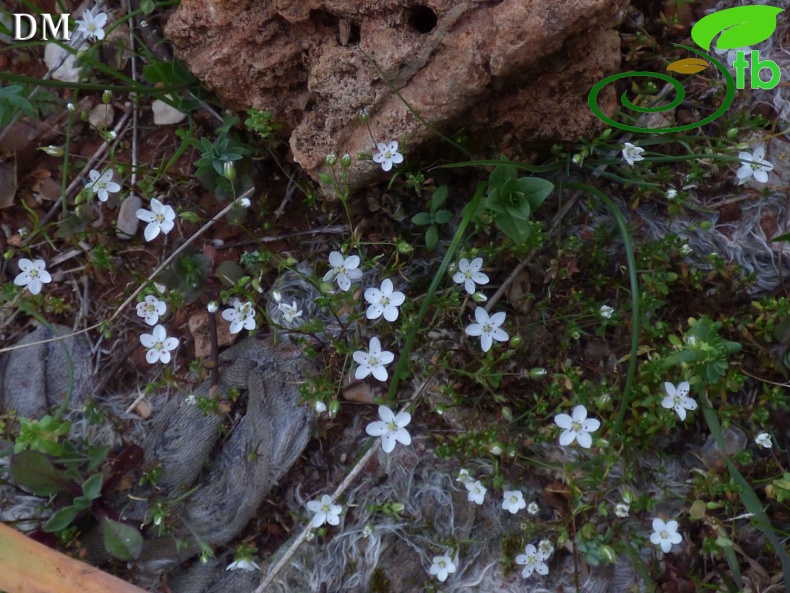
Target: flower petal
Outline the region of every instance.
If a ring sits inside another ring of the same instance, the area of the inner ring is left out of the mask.
[[[394,449],[396,442],[394,435],[390,432],[387,432],[381,437],[382,441],[382,450],[386,453],[391,453]]]
[[[395,420],[395,414],[389,407],[381,405],[383,406],[379,406],[378,411],[380,417],[382,421],[388,424]]]
[[[470,336],[475,337],[482,335],[482,325],[478,324],[471,324],[465,328],[465,333]]]
[[[566,430],[561,433],[559,441],[561,446],[567,446],[571,444],[576,438],[576,433],[570,430]]]
[[[366,426],[366,433],[371,436],[381,436],[387,432],[388,432],[388,427],[386,423],[381,421],[375,421]]]
[[[334,268],[338,268],[342,266],[344,262],[344,259],[341,253],[336,251],[332,251],[329,256],[329,261],[330,265]]]
[[[569,415],[565,414],[556,415],[554,420],[556,425],[564,429],[570,429],[572,425],[572,419]]]
[[[592,439],[590,435],[586,432],[578,432],[576,435],[576,439],[580,446],[584,448],[590,448],[592,444]]]
[[[490,318],[488,312],[482,307],[477,306],[474,313],[477,323],[482,325],[488,323]]]

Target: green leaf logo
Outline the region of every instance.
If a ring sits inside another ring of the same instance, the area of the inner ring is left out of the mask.
[[[771,6],[757,5],[736,7],[716,12],[701,19],[692,29],[692,39],[701,47],[709,51],[714,38],[721,33],[716,45],[719,50],[734,49],[753,45],[768,39],[775,30],[777,25],[776,20],[777,16],[783,9]]]

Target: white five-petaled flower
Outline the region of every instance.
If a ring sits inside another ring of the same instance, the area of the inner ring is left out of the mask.
[[[464,284],[465,289],[468,294],[473,295],[476,290],[475,284],[483,285],[489,282],[488,276],[480,271],[483,265],[483,258],[477,257],[470,262],[465,258],[460,259],[458,265],[458,270],[453,276],[453,281],[457,284]]]
[[[697,410],[697,404],[694,399],[687,397],[690,387],[689,382],[684,381],[677,386],[669,382],[665,382],[664,386],[667,394],[662,401],[662,407],[669,409],[674,408],[680,419],[684,421],[686,417],[686,410]]]
[[[614,308],[610,306],[606,305],[602,305],[600,308],[600,314],[603,318],[608,319],[612,318],[611,317],[614,312]]]
[[[332,268],[323,277],[323,282],[328,282],[335,279],[339,287],[344,291],[348,291],[351,286],[351,282],[360,279],[363,274],[362,270],[358,269],[360,264],[360,256],[354,255],[344,258],[340,252],[334,251],[329,254],[329,263]]]
[[[197,399],[195,395],[194,394],[190,394],[184,400],[186,404],[190,405],[194,405],[197,403]]]
[[[151,295],[147,295],[144,300],[138,303],[136,308],[138,316],[143,318],[147,324],[152,326],[157,324],[160,316],[164,315],[166,311],[166,304],[155,296]]]
[[[674,200],[677,196],[677,190],[673,188],[671,188],[667,190],[666,194],[666,198],[671,201],[672,200]]]
[[[381,436],[382,448],[384,452],[389,453],[393,451],[397,441],[404,445],[410,445],[411,441],[410,433],[404,428],[410,423],[411,415],[407,412],[401,412],[395,415],[391,409],[386,406],[379,406],[378,412],[381,420],[370,423],[366,428],[366,433],[371,436]]]
[[[457,478],[456,477],[456,481],[466,484],[473,482],[474,480],[466,469],[461,469]]]
[[[327,407],[325,403],[320,400],[318,400],[314,402],[314,407],[316,412],[320,414],[321,413],[323,413],[327,411]]]
[[[319,527],[326,523],[335,526],[339,524],[339,518],[342,508],[340,505],[333,504],[331,496],[325,494],[318,500],[312,500],[307,503],[307,507],[313,514],[310,524],[313,528]]]
[[[223,319],[230,322],[230,333],[233,334],[239,333],[242,329],[252,330],[256,328],[255,311],[253,303],[249,301],[243,303],[237,298],[233,298],[230,303],[232,308],[223,310],[222,315]]]
[[[562,446],[569,446],[575,439],[582,448],[589,448],[592,444],[592,439],[589,433],[594,432],[600,428],[600,421],[596,419],[587,419],[587,411],[584,405],[576,405],[572,412],[572,416],[565,414],[560,414],[554,417],[556,425],[563,429],[559,441]]]
[[[370,347],[369,352],[357,351],[353,353],[353,360],[359,365],[355,373],[355,379],[361,380],[372,374],[378,381],[386,381],[388,377],[388,373],[384,366],[394,361],[394,354],[388,351],[382,351],[380,341],[376,336],[370,339]]]
[[[466,334],[474,337],[481,336],[481,346],[484,353],[491,349],[494,340],[502,342],[509,340],[508,334],[500,327],[504,322],[507,315],[503,312],[498,312],[491,316],[488,313],[483,307],[476,307],[475,312],[475,316],[477,323],[471,324],[464,330]]]
[[[171,206],[165,205],[155,198],[152,198],[150,204],[151,210],[139,209],[135,212],[138,219],[148,223],[144,231],[144,239],[149,242],[158,236],[160,232],[167,234],[174,228],[175,212]]]
[[[52,279],[50,274],[46,270],[46,263],[41,258],[33,261],[26,258],[21,258],[18,263],[20,272],[14,279],[14,284],[18,286],[26,286],[32,295],[40,294],[43,284],[49,283]]]
[[[259,565],[255,562],[250,559],[246,558],[243,558],[236,560],[229,565],[225,570],[235,570],[252,571],[256,571],[260,569]]]
[[[524,566],[522,573],[523,578],[529,578],[535,572],[541,575],[546,575],[550,571],[544,561],[548,558],[532,544],[528,544],[525,548],[525,553],[517,556],[515,560],[516,563]]]
[[[113,181],[113,170],[109,169],[100,174],[97,170],[93,169],[89,172],[89,177],[91,182],[89,185],[93,195],[97,195],[99,200],[103,202],[107,201],[109,197],[109,193],[115,193],[121,190],[121,186]]]
[[[655,545],[659,546],[664,553],[670,552],[673,544],[679,544],[682,540],[682,536],[677,532],[678,528],[678,522],[673,520],[665,523],[661,518],[654,518],[652,524],[654,532],[650,535],[650,541]]]
[[[98,39],[100,41],[104,39],[105,34],[103,29],[107,22],[107,15],[103,12],[98,11],[94,13],[95,8],[83,11],[83,18],[76,21],[78,28],[78,32],[82,32],[88,40]]]
[[[620,518],[628,518],[630,510],[630,505],[626,503],[617,503],[615,507],[615,515]]]
[[[554,552],[554,548],[552,544],[549,540],[543,540],[539,541],[538,548],[538,553],[543,555],[544,559],[548,559]]]
[[[513,491],[504,491],[503,498],[502,508],[509,511],[511,514],[515,514],[521,509],[526,508],[526,503],[524,499],[523,494],[520,490]]]
[[[756,147],[753,153],[745,152],[740,152],[738,158],[742,161],[750,161],[748,162],[743,162],[737,172],[737,177],[739,180],[739,184],[742,184],[752,177],[757,181],[761,183],[767,183],[768,179],[768,173],[774,169],[774,165],[765,159],[765,147],[762,145]]]
[[[772,448],[772,442],[771,438],[769,434],[765,432],[759,434],[755,437],[754,442],[759,446],[768,449]]]
[[[473,482],[465,484],[468,492],[468,501],[473,502],[479,505],[483,504],[487,490],[482,484],[479,480]]]
[[[536,515],[539,513],[540,509],[538,504],[534,502],[531,502],[527,507],[527,512],[531,515]]]
[[[368,319],[376,319],[383,315],[386,320],[390,322],[397,320],[399,313],[398,307],[405,301],[405,295],[401,292],[393,290],[394,286],[390,279],[384,279],[380,289],[371,287],[365,290],[364,297],[369,304],[366,313]]]
[[[140,337],[141,344],[148,349],[146,356],[147,363],[153,364],[159,361],[166,364],[170,362],[171,358],[170,351],[178,347],[178,339],[174,337],[168,337],[164,326],[160,325],[156,325],[153,329],[151,334],[142,334]]]
[[[280,303],[278,306],[278,310],[282,313],[284,318],[286,322],[293,324],[297,318],[301,317],[302,311],[298,309],[295,301],[293,301],[291,305],[284,303]]]
[[[434,557],[432,565],[429,571],[431,575],[435,575],[440,582],[444,582],[450,573],[454,573],[456,570],[456,566],[448,554]]]
[[[633,166],[635,162],[643,160],[644,158],[642,154],[645,150],[644,148],[638,147],[630,143],[626,142],[622,151],[623,158],[629,165]]]
[[[398,151],[398,141],[393,141],[388,144],[382,143],[377,143],[377,154],[373,155],[373,161],[381,165],[383,170],[387,172],[391,170],[393,164],[400,164],[403,160],[403,156]]]
[[[680,249],[680,253],[683,255],[687,255],[691,254],[693,250],[689,244],[687,243],[686,243],[682,245]]]

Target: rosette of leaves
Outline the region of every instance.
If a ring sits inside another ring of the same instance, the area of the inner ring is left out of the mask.
[[[697,387],[717,384],[725,375],[728,367],[728,357],[742,349],[739,343],[727,340],[718,335],[718,331],[721,327],[721,322],[714,322],[706,315],[697,320],[690,317],[689,322],[690,328],[685,336],[683,344],[677,336],[670,335],[669,340],[678,350],[665,358],[663,362],[664,367],[685,366],[690,367],[693,375],[691,382]]]
[[[488,193],[485,204],[486,208],[493,212],[493,220],[500,230],[518,244],[524,244],[530,236],[530,227],[528,222],[531,215],[545,200],[555,187],[551,182],[537,177],[527,177],[519,178],[515,167],[505,162],[494,168],[489,177],[488,186]]]
[[[412,223],[419,226],[428,226],[425,234],[426,246],[429,250],[434,250],[438,243],[438,225],[449,223],[453,216],[452,212],[442,208],[448,197],[448,185],[442,185],[433,192],[430,201],[430,212],[421,212],[412,217]]]

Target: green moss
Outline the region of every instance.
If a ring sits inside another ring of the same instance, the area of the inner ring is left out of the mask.
[[[383,569],[377,566],[372,572],[369,591],[372,593],[390,593],[391,589],[391,582]]]

